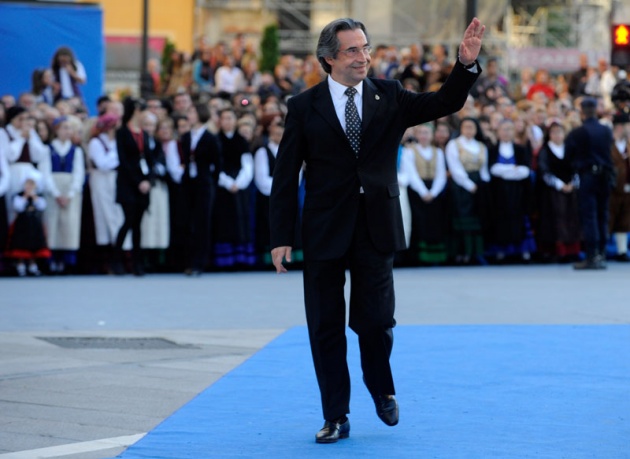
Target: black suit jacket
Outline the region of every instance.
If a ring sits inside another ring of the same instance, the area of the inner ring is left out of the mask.
[[[117,177],[117,187],[116,198],[118,203],[124,204],[136,202],[148,207],[149,199],[149,195],[141,193],[138,188],[139,184],[144,180],[154,181],[153,171],[153,158],[149,151],[149,142],[147,134],[143,132],[145,154],[142,154],[130,130],[127,126],[122,126],[116,132],[116,139],[119,158],[119,167]],[[146,159],[149,174],[143,174],[140,163],[142,155]]]
[[[361,186],[365,193],[365,203],[370,236],[377,249],[384,252],[392,252],[406,248],[403,229],[397,177],[397,158],[399,145],[404,131],[409,127],[453,113],[462,107],[472,86],[479,75],[466,70],[458,63],[439,91],[430,93],[414,93],[403,89],[399,81],[366,78],[363,88],[362,138],[359,156],[356,157],[336,114],[326,79],[316,86],[289,100],[285,132],[280,145],[274,170],[270,206],[271,247],[294,246],[294,228],[298,206],[298,174],[302,164],[306,162],[306,189],[302,227],[305,260],[325,260],[339,258],[346,252],[351,242],[357,215]]]

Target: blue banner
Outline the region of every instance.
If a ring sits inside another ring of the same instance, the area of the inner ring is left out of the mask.
[[[103,93],[104,63],[104,44],[102,10],[98,5],[73,4],[63,5],[55,4],[13,3],[0,2],[0,95],[11,94],[17,98],[20,93],[32,91],[32,72],[38,68],[50,68],[54,53],[60,46],[67,46],[74,52],[75,58],[83,64],[87,75],[87,83],[81,86],[82,95],[90,113],[94,114],[96,110],[96,99]]]

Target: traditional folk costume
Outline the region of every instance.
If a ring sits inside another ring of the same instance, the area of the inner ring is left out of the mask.
[[[8,230],[7,198],[8,196],[10,185],[10,174],[9,165],[5,155],[6,150],[8,147],[8,140],[5,144],[2,137],[0,137],[0,273],[4,272],[4,267],[2,263],[3,255],[2,251],[6,246]]]
[[[255,224],[256,242],[256,249],[263,264],[271,266],[272,262],[270,251],[269,200],[273,179],[273,173],[279,145],[270,141],[256,151],[254,159],[254,181],[256,188],[256,220]],[[300,232],[300,223],[296,224],[296,240],[295,247],[292,248],[292,262],[299,262],[303,260],[299,234]],[[300,182],[302,182],[302,172],[300,172]]]
[[[82,150],[79,146],[73,145],[71,141],[62,142],[56,139],[51,142],[49,155],[42,163],[46,192],[49,197],[49,204],[45,213],[45,220],[47,231],[48,246],[53,252],[53,259],[51,263],[51,272],[63,272],[65,265],[75,266],[77,261],[77,252],[80,246],[82,199],[82,194],[85,175],[84,155]],[[66,207],[61,207],[55,199],[59,197],[68,197],[70,201]]]
[[[502,261],[505,256],[519,255],[525,260],[529,260],[536,248],[528,215],[531,201],[531,192],[530,171],[531,157],[525,148],[512,142],[500,142],[489,151],[489,161],[491,178],[490,189],[490,228],[490,252],[495,255],[498,261]]]
[[[444,154],[441,149],[431,146],[424,147],[418,143],[412,143],[403,148],[401,166],[407,177],[407,187],[412,219],[410,250],[415,262],[427,264],[443,263],[447,261],[448,253],[446,244],[449,222],[449,216],[445,191],[447,180],[445,160]],[[430,195],[433,199],[428,203],[422,199]]]
[[[565,144],[559,145],[548,140],[542,147],[538,155],[538,185],[540,189],[539,216],[537,235],[539,252],[546,257],[557,257],[568,260],[579,255],[581,248],[580,244],[581,234],[576,189],[579,183],[577,176],[573,172],[570,161],[565,154]],[[574,185],[573,191],[566,193],[562,191],[563,185]]]
[[[222,166],[222,161],[220,148],[217,138],[207,130],[204,125],[183,135],[181,141],[184,169],[181,188],[183,219],[185,223],[186,270],[191,274],[198,275],[203,271],[207,264],[211,239],[211,232],[218,176]]]
[[[395,263],[399,263],[401,261],[406,262],[410,251],[409,251],[412,227],[412,220],[411,211],[408,194],[408,174],[406,173],[402,158],[403,156],[403,144],[401,144],[398,149],[397,166],[397,179],[400,192],[399,199],[400,203],[403,227],[406,245],[408,250],[402,253],[395,254]]]
[[[167,255],[168,263],[169,267],[177,271],[183,271],[186,267],[186,240],[187,236],[186,205],[183,192],[182,181],[186,166],[184,160],[181,141],[171,140],[162,144],[162,149],[164,152],[167,172],[166,183],[168,188],[169,222],[169,243]]]
[[[25,109],[18,107],[11,107],[7,112],[7,124],[3,131],[6,140],[9,146],[6,151],[5,154],[9,164],[11,181],[9,191],[9,196],[13,196],[21,191],[24,177],[28,175],[32,170],[36,169],[37,165],[49,152],[48,148],[41,140],[33,128],[31,129],[27,141],[22,135],[14,126],[10,124],[11,120],[25,111]],[[9,210],[9,221],[12,221],[15,215],[11,207]]]
[[[469,261],[473,258],[482,256],[484,252],[483,229],[483,213],[486,206],[484,186],[489,180],[487,148],[481,141],[460,136],[447,144],[445,153],[447,163],[453,182],[451,189],[451,196],[453,208],[453,232],[452,249],[457,261]],[[471,192],[477,187],[476,193]]]
[[[153,160],[153,173],[155,180],[149,193],[149,206],[144,214],[141,225],[141,247],[144,249],[159,249],[164,250],[168,248],[169,244],[170,223],[169,200],[169,193],[167,181],[167,170],[165,154],[161,144],[152,137],[149,137],[148,154],[152,156]]]
[[[620,261],[630,261],[630,257],[628,257],[628,234],[630,231],[630,146],[626,138],[621,138],[614,141],[611,154],[616,174],[616,180],[614,188],[611,191],[611,195],[609,203],[609,231],[614,237],[617,250],[616,260]],[[626,124],[630,123],[630,118],[627,114],[623,113],[613,118],[613,124]]]
[[[122,125],[116,132],[116,140],[120,165],[116,181],[116,200],[123,208],[124,220],[116,239],[116,246],[118,261],[122,263],[124,256],[124,241],[131,231],[132,245],[132,267],[134,275],[144,275],[144,262],[142,258],[142,251],[141,240],[142,236],[141,227],[143,217],[150,204],[150,194],[141,192],[139,187],[142,182],[149,182],[152,186],[155,182],[153,170],[153,158],[149,151],[149,137],[147,133],[141,130],[134,131],[127,125]],[[119,264],[116,270],[118,274],[124,274],[123,266]]]
[[[252,227],[252,217],[250,207],[250,192],[249,187],[254,177],[254,162],[246,140],[238,132],[228,133],[220,132],[218,136],[222,151],[223,161],[223,170],[219,176],[216,206],[216,216],[214,220],[215,238],[215,265],[220,268],[238,265],[254,265],[256,261]],[[233,192],[229,191],[235,184],[239,191]]]
[[[89,181],[94,216],[96,240],[98,246],[111,246],[115,244],[117,235],[124,219],[122,208],[116,201],[116,183],[119,161],[116,140],[103,133],[89,141],[88,154],[93,166],[90,174]],[[126,248],[130,243],[126,242]]]
[[[271,190],[275,162],[278,149],[278,145],[272,142],[267,143],[256,151],[254,161],[255,165],[255,169],[254,179],[257,191],[256,196],[256,247],[263,264],[268,265],[272,264],[270,252],[269,205],[269,197]]]
[[[46,207],[46,200],[39,192],[35,197],[27,196],[24,191],[20,191],[12,198],[12,206],[16,216],[9,230],[9,235],[5,257],[17,260],[17,271],[20,276],[26,275],[26,267],[23,261],[29,261],[28,272],[33,275],[41,275],[36,263],[36,259],[48,259],[51,255],[47,245],[44,226],[42,218],[42,214]],[[33,181],[38,188],[42,175],[34,169],[23,176],[22,188],[27,181]]]

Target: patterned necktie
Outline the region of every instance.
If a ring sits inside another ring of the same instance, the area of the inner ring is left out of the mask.
[[[357,157],[359,153],[360,142],[361,120],[358,114],[357,108],[354,101],[354,96],[358,91],[353,87],[348,87],[345,91],[347,99],[345,110],[346,134],[350,142],[352,148]]]

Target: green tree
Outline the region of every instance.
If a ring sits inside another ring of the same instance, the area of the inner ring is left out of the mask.
[[[263,32],[263,36],[261,42],[261,53],[260,70],[273,72],[280,58],[280,48],[279,50],[280,40],[278,26],[275,24],[271,24],[266,26]]]
[[[167,38],[162,52],[161,61],[161,75],[162,88],[165,88],[165,83],[168,77],[168,71],[169,71],[172,58],[172,54],[176,49],[175,45],[172,41]]]

